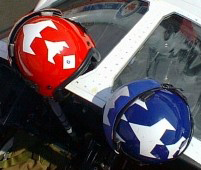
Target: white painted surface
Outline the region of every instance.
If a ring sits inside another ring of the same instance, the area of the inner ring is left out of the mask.
[[[184,155],[188,156],[190,158],[201,165],[201,149],[200,151],[201,147],[201,141],[194,137],[193,137],[188,147],[184,153]]]
[[[59,0],[40,0],[36,6],[34,10],[35,11],[37,11],[50,6],[51,4]]]
[[[7,47],[7,43],[1,40],[0,41],[0,58],[2,58],[8,60],[8,54]]]
[[[201,0],[192,0],[194,1],[190,0],[183,0],[186,2],[190,4],[199,8],[201,8]]]

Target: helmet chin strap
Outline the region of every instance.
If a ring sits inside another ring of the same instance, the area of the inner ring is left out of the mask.
[[[70,136],[73,136],[72,126],[70,124],[61,108],[60,104],[56,101],[53,99],[48,99],[48,101],[53,111],[59,120],[66,131]]]

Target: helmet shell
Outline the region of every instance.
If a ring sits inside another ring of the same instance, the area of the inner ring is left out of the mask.
[[[56,88],[76,74],[77,71],[81,69],[87,59],[90,50],[95,47],[95,46],[92,40],[87,34],[83,28],[78,24],[66,19],[62,18],[59,16],[46,16],[36,15],[38,16],[31,17],[25,21],[19,26],[19,23],[17,26],[19,27],[15,34],[13,42],[14,44],[14,60],[20,72],[26,79],[30,81],[37,86],[39,93],[44,96],[52,96]]]
[[[153,80],[140,80],[126,85],[118,89],[113,95],[107,103],[104,110],[104,116],[103,125],[106,138],[110,146],[117,152],[120,150],[127,155],[143,163],[161,163],[177,157],[186,149],[191,139],[192,131],[192,121],[189,106],[179,93],[172,91],[174,90],[163,89],[160,83]]]

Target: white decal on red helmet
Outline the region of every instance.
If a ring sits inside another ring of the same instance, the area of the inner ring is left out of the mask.
[[[63,59],[63,69],[68,69],[75,68],[75,55],[70,55],[68,56],[64,56]]]
[[[48,53],[48,61],[52,63],[53,64],[55,64],[54,58],[56,55],[57,54],[61,54],[61,50],[62,51],[64,47],[69,48],[68,44],[64,41],[58,42],[45,41],[46,47],[47,45]]]
[[[33,55],[35,55],[34,51],[31,49],[31,45],[34,40],[36,37],[41,38],[42,38],[41,34],[40,34],[42,30],[43,30],[48,27],[50,27],[57,30],[57,28],[54,23],[50,20],[46,20],[48,21],[42,21],[37,23],[24,25],[23,28],[24,37],[23,42],[23,51]]]

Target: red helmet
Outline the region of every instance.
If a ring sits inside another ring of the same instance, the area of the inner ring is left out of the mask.
[[[75,78],[85,71],[90,63],[92,56],[97,55],[97,51],[94,49],[95,45],[91,38],[87,34],[84,28],[79,24],[69,20],[62,18],[62,13],[57,10],[50,9],[32,13],[27,15],[17,22],[10,34],[9,39],[9,55],[12,62],[12,66],[16,66],[17,70],[22,74],[25,79],[30,81],[36,85],[38,91],[41,95],[50,97],[53,96],[56,90],[60,89],[70,82]]]

